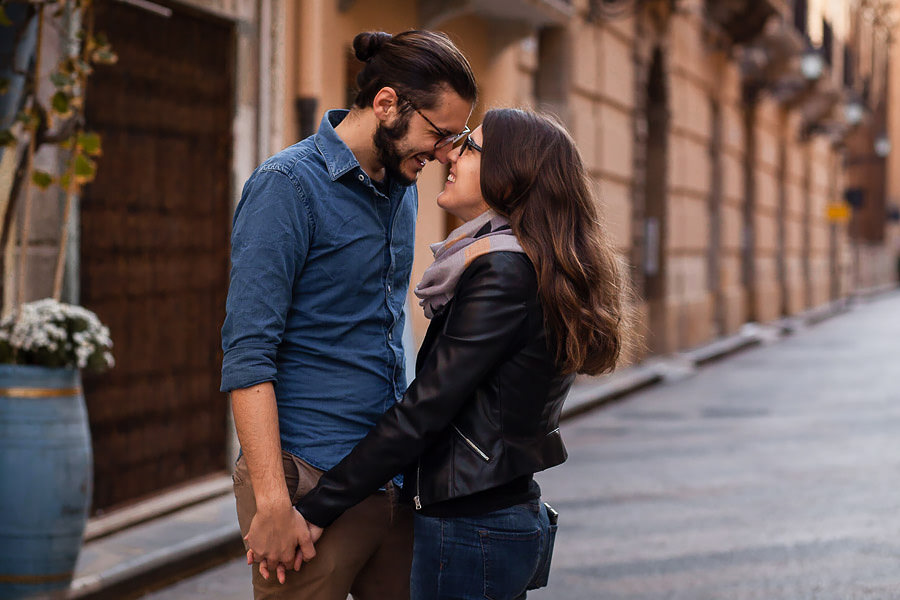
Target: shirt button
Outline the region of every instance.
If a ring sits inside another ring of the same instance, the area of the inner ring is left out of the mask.
[[[393,338],[392,332],[388,332],[388,339],[390,340],[394,339]]]
[[[388,283],[387,290],[390,294],[392,291],[392,286],[389,284]]]
[[[363,174],[359,174],[358,176],[358,180],[361,182],[363,182],[365,180],[365,176]]]

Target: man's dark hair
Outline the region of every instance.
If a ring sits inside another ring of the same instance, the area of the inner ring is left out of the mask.
[[[393,35],[383,32],[363,32],[354,37],[353,46],[356,58],[366,64],[357,77],[358,93],[354,103],[359,109],[371,106],[378,91],[387,86],[392,88],[401,96],[413,103],[416,108],[433,108],[443,91],[451,89],[464,99],[474,103],[477,95],[475,79],[468,61],[444,33],[421,30],[412,30]]]

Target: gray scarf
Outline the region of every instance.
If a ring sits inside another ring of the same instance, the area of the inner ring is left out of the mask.
[[[414,291],[424,309],[425,315],[429,320],[452,299],[458,281],[462,273],[474,259],[489,252],[508,251],[524,253],[505,218],[490,209],[474,219],[465,223],[450,234],[446,240],[430,245],[435,258],[433,264],[426,269],[422,279]]]

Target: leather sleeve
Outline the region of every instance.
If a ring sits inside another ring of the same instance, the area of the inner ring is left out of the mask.
[[[477,258],[461,276],[444,327],[422,367],[401,401],[388,410],[366,437],[336,466],[324,474],[316,486],[297,503],[296,507],[309,522],[324,527],[329,525],[346,510],[370,495],[418,457],[449,424],[485,377],[513,352],[527,322],[529,294],[534,295],[534,270],[524,254],[496,251]]]

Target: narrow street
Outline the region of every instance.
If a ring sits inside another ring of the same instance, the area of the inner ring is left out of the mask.
[[[653,388],[565,424],[562,430],[571,456],[566,464],[539,476],[545,497],[562,515],[549,588],[529,594],[530,599],[589,600],[707,600],[900,599],[900,324],[900,294],[892,293],[774,344],[756,348],[702,369],[687,379]],[[237,560],[145,597],[157,600],[206,597],[225,600],[251,597],[246,567]]]
[[[774,344],[754,349],[706,368],[685,381],[652,389],[570,423],[563,433],[571,454],[567,464],[539,477],[546,497],[562,514],[550,589],[528,597],[573,600],[705,600],[900,599],[900,326],[900,296],[895,293]]]

